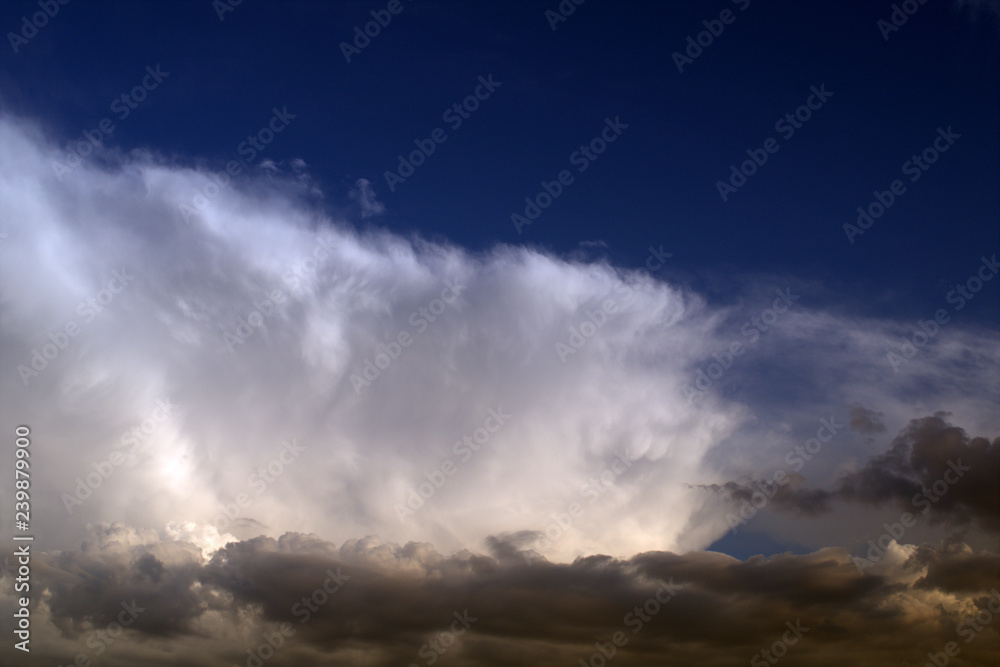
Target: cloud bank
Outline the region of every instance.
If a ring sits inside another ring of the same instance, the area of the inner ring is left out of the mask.
[[[798,665],[829,665],[832,655],[868,666],[901,659],[916,663],[953,641],[960,645],[963,664],[987,664],[998,657],[994,616],[1000,611],[1000,557],[959,543],[904,547],[893,544],[879,573],[859,574],[844,549],[828,548],[803,556],[789,554],[741,561],[718,553],[650,551],[625,559],[594,555],[566,565],[464,551],[446,557],[426,543],[390,544],[371,538],[351,540],[338,547],[313,535],[294,533],[230,543],[204,563],[191,542],[163,539],[151,532],[102,523],[80,548],[45,557],[37,566],[37,582],[47,590],[34,621],[41,648],[26,665],[49,659],[67,662],[80,653],[93,660],[105,651],[114,664],[155,664],[162,660],[193,665],[251,664],[262,655],[272,665],[321,664],[389,665],[430,663],[430,655],[458,665],[572,664],[611,652],[625,665],[743,664],[780,643]],[[129,623],[123,634],[114,629],[125,608]],[[3,607],[14,606],[9,593],[0,598]]]

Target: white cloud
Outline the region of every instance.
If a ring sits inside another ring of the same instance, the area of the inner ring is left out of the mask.
[[[859,402],[887,413],[887,422],[914,405],[907,382],[880,365],[891,325],[876,321],[858,322],[808,308],[807,297],[722,378],[752,388],[753,400],[710,397],[691,405],[681,395],[697,369],[741,334],[725,325],[759,313],[761,305],[719,310],[689,291],[640,273],[504,245],[478,257],[459,248],[380,233],[358,234],[341,218],[303,203],[293,182],[271,175],[251,189],[234,182],[188,225],[178,211],[207,175],[134,154],[120,170],[104,171],[86,163],[60,182],[50,168],[57,151],[25,123],[0,117],[0,209],[9,212],[0,256],[3,398],[7,411],[40,433],[35,511],[56,544],[79,542],[83,523],[119,520],[141,527],[186,526],[183,537],[205,547],[229,530],[314,532],[335,542],[373,533],[397,542],[428,541],[440,549],[479,548],[489,534],[546,529],[576,501],[585,509],[544,552],[552,561],[595,552],[628,555],[646,550],[702,548],[728,529],[720,514],[702,525],[691,524],[705,497],[685,485],[718,481],[737,462],[761,463],[760,453],[787,451],[787,442],[754,442],[754,424],[762,419],[790,439],[828,411],[827,401]],[[916,400],[935,409],[973,389],[979,394],[966,408],[977,420],[995,396],[996,349],[955,323],[912,368],[930,383]],[[180,406],[168,424],[151,436],[152,453],[134,466],[114,472],[71,517],[61,501],[164,396]],[[449,458],[458,470],[403,524],[394,507]],[[959,352],[943,342],[946,334],[972,348],[987,368],[967,378],[962,389],[939,382]],[[72,321],[80,332],[25,387],[17,370]],[[756,372],[764,363],[797,381],[819,372],[822,391],[807,383],[783,411],[765,407],[765,399],[788,389]],[[498,406],[512,415],[467,462],[452,449]],[[360,392],[350,380],[403,332],[412,341]],[[122,266],[136,277],[87,322],[76,309],[81,300],[97,297]],[[582,489],[625,451],[637,460],[592,502]],[[292,437],[306,450],[260,488],[261,473]],[[569,340],[610,299],[614,310],[578,351]],[[237,503],[241,493],[248,499],[232,527],[217,530],[223,505]],[[362,216],[382,212],[367,183],[358,181]],[[438,302],[448,281],[463,287],[451,303]],[[577,350],[559,357],[557,342]]]

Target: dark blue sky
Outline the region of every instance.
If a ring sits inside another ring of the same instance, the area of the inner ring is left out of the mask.
[[[876,23],[892,13],[889,2],[585,2],[553,31],[544,15],[557,2],[409,2],[349,64],[339,47],[386,2],[287,3],[246,0],[220,20],[210,0],[196,2],[70,3],[14,54],[7,37],[0,60],[0,102],[9,110],[44,121],[67,142],[109,116],[117,128],[104,144],[129,150],[144,147],[219,170],[248,134],[264,126],[277,106],[297,117],[254,161],[303,158],[328,201],[341,204],[357,178],[368,178],[388,211],[372,223],[482,250],[498,242],[536,244],[565,254],[579,249],[582,241],[604,241],[608,248],[588,247],[626,265],[641,265],[651,244],[674,253],[670,275],[722,301],[732,298],[741,274],[787,275],[824,282],[849,309],[907,317],[929,317],[955,283],[972,276],[981,255],[996,252],[998,209],[997,15],[943,2],[929,1],[885,41]],[[849,245],[842,225],[899,177],[908,189],[872,228]],[[519,237],[509,218],[565,168],[575,180]],[[772,136],[781,148],[724,203],[715,184]],[[448,138],[392,193],[383,174],[440,126]],[[124,120],[118,121],[108,107],[117,96],[142,82],[146,66],[159,64],[170,75]],[[916,183],[900,172],[903,163],[932,144],[941,126],[962,136]],[[570,154],[599,134],[608,116],[629,126],[582,174],[570,162]],[[736,17],[681,74],[671,58],[726,8]],[[450,129],[441,114],[474,91],[479,77],[489,75],[502,84],[456,130]],[[790,138],[775,131],[775,122],[807,101],[812,85],[834,93]],[[39,11],[35,2],[4,3],[4,33],[20,28],[21,17]],[[998,299],[992,286],[965,313],[985,323],[992,323]]]

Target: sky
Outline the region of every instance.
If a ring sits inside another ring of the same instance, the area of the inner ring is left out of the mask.
[[[32,1],[0,4],[0,476],[0,655],[6,665],[484,666],[551,665],[984,665],[1000,660],[1000,387],[998,223],[1000,216],[1000,2],[984,0],[878,2],[558,2]]]

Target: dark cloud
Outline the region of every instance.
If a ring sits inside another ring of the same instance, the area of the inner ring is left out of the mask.
[[[191,622],[210,606],[207,599],[195,586],[201,568],[198,550],[187,544],[175,542],[157,542],[152,545],[129,545],[118,540],[124,533],[120,524],[98,528],[98,541],[85,543],[79,551],[65,551],[56,556],[41,574],[46,580],[52,623],[68,636],[75,637],[95,627],[104,627],[116,620],[123,610],[122,605],[133,603],[144,609],[132,622],[133,627],[145,634],[168,637],[189,634],[192,630]]]
[[[486,540],[486,544],[491,554],[500,561],[506,561],[511,559],[522,558],[522,554],[525,548],[531,546],[544,536],[544,532],[524,530],[513,533],[506,533],[494,536],[489,536]]]
[[[761,494],[768,499],[768,503],[777,508],[790,510],[802,515],[813,516],[830,511],[832,498],[830,492],[820,489],[804,488],[804,477],[792,473],[785,484],[777,484],[772,481],[752,480],[744,482],[727,482],[721,485],[704,485],[700,488],[710,489],[721,494],[729,501],[739,504],[744,502],[753,504],[755,494],[759,498]]]
[[[892,501],[906,508],[928,514],[931,519],[961,526],[976,522],[989,530],[1000,530],[1000,488],[996,485],[1000,476],[1000,437],[990,441],[982,437],[970,438],[963,429],[946,422],[947,413],[937,413],[930,416],[913,420],[898,434],[887,452],[870,460],[863,469],[842,479],[837,495],[843,498],[876,505]]]
[[[893,503],[914,514],[926,514],[932,522],[946,523],[958,527],[975,524],[989,531],[1000,530],[1000,443],[1000,437],[990,441],[982,437],[971,438],[960,428],[946,421],[947,413],[936,413],[930,416],[912,420],[893,440],[887,451],[870,459],[861,470],[843,475],[833,490],[803,488],[801,476],[789,475],[789,483],[776,485],[771,480],[738,482],[702,486],[724,495],[734,503],[750,502],[753,497],[762,493],[768,497],[767,505],[775,509],[794,511],[808,516],[830,511],[835,500],[846,500],[875,506]],[[864,432],[871,432],[870,413],[866,412],[858,428]],[[856,416],[852,411],[852,428]]]
[[[880,412],[873,411],[860,406],[856,406],[851,409],[849,417],[850,420],[849,425],[851,429],[864,434],[872,434],[884,432],[886,428],[881,419],[884,415]]]
[[[617,665],[742,664],[783,636],[789,622],[809,629],[795,651],[795,665],[826,665],[834,649],[841,660],[874,665],[879,657],[916,662],[951,639],[965,611],[998,585],[998,555],[974,551],[960,542],[916,548],[905,563],[891,572],[861,575],[844,549],[827,548],[810,554],[751,558],[744,562],[715,552],[646,552],[625,560],[596,554],[564,565],[525,556],[515,545],[531,541],[528,534],[493,538],[493,557],[464,551],[446,556],[425,543],[385,544],[371,537],[335,546],[312,535],[289,533],[276,540],[264,537],[231,543],[202,563],[189,543],[152,540],[103,540],[76,551],[36,556],[36,582],[47,601],[48,619],[34,618],[40,628],[50,619],[59,630],[50,643],[50,659],[67,663],[90,631],[112,622],[123,601],[135,600],[144,610],[115,650],[117,659],[145,665],[178,664],[156,652],[156,638],[166,636],[187,665],[245,664],[250,650],[287,622],[292,630],[267,665],[372,665],[425,664],[431,641],[464,618],[469,627],[447,651],[446,665],[578,664],[620,630],[629,641],[618,650]],[[975,650],[988,661],[1000,658],[993,627]]]
[[[919,568],[926,571],[925,575],[915,583],[915,587],[953,592],[975,592],[1000,586],[1000,556],[985,551],[975,552],[962,542],[943,544],[939,550],[926,545],[920,547],[909,559]]]

